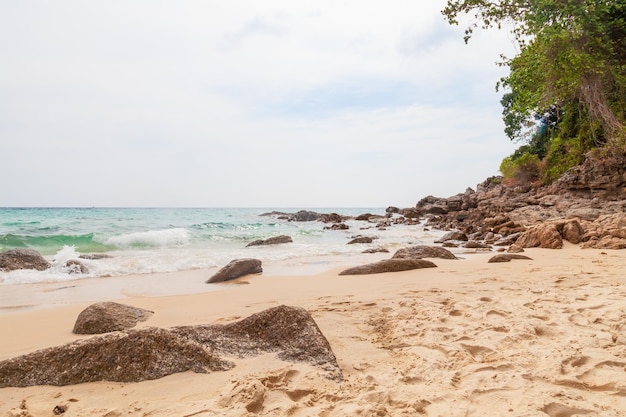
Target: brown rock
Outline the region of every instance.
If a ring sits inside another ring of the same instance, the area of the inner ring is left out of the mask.
[[[347,269],[339,273],[339,275],[363,275],[390,272],[397,272],[416,269],[437,267],[436,265],[429,261],[421,259],[387,259],[389,260],[384,260],[374,263]]]
[[[73,333],[78,334],[98,334],[111,332],[131,329],[139,322],[145,321],[152,316],[153,312],[151,311],[113,302],[100,302],[89,306],[80,313],[76,321],[73,329]]]
[[[65,264],[66,271],[70,274],[84,274],[89,273],[89,270],[86,265],[84,265],[81,261],[77,260],[68,260]]]
[[[434,242],[437,243],[441,243],[452,240],[463,241],[468,241],[468,237],[467,236],[464,232],[458,231],[452,231],[447,233],[439,239]]]
[[[513,259],[524,260],[533,260],[525,255],[521,255],[512,253],[500,253],[496,255],[489,259],[488,263],[494,263],[509,262]]]
[[[220,325],[186,326],[173,328],[172,331],[211,349],[221,354],[241,357],[257,355],[264,352],[275,352],[281,360],[306,363],[319,367],[327,371],[327,377],[338,380],[342,379],[342,373],[330,345],[309,313],[304,308],[281,305],[253,315],[232,324]]]
[[[370,254],[375,253],[388,253],[389,251],[388,249],[384,248],[371,248],[363,251],[361,252],[364,253]]]
[[[330,226],[326,226],[325,225],[324,230],[347,230],[350,228],[344,223],[335,223]]]
[[[372,243],[373,241],[374,240],[370,237],[357,237],[348,242],[347,244],[355,244]]]
[[[32,269],[42,271],[50,268],[51,264],[42,257],[40,253],[32,249],[13,249],[0,253],[0,270],[11,271],[21,269]]]
[[[512,244],[507,251],[509,253],[521,253],[525,251],[522,247],[518,246],[519,245]]]
[[[147,328],[145,329],[111,333],[73,342],[62,346],[49,348],[0,362],[0,387],[22,387],[38,385],[52,385],[59,386],[98,381],[133,382],[156,379],[174,373],[189,371],[200,373],[230,369],[233,365],[212,353],[199,344],[165,329]]]
[[[559,231],[563,238],[567,241],[574,244],[578,244],[583,241],[584,232],[583,228],[577,220],[570,220],[563,224],[559,227]]]
[[[273,245],[277,244],[290,243],[294,242],[290,236],[282,235],[279,236],[271,237],[267,239],[262,240],[256,240],[246,245],[246,247],[255,246]]]
[[[205,282],[208,283],[216,283],[235,279],[250,274],[258,274],[262,272],[262,264],[260,260],[251,258],[244,258],[231,261],[231,262],[221,269],[214,275]]]
[[[555,224],[551,223],[545,223],[533,227],[521,234],[514,244],[524,248],[530,248],[537,247],[553,249],[560,249],[563,245],[563,240]]]
[[[453,253],[446,249],[441,247],[427,246],[420,245],[400,249],[391,257],[394,259],[417,259],[430,258],[453,259],[458,259]]]

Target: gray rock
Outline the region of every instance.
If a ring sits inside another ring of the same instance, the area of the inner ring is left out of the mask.
[[[348,245],[351,244],[365,244],[374,242],[372,241],[374,240],[370,237],[365,237],[361,236],[363,237],[358,237],[353,239],[347,243]]]
[[[384,260],[374,263],[355,267],[347,269],[339,273],[339,275],[363,275],[390,272],[397,272],[425,268],[432,268],[437,266],[429,261],[421,259],[387,259],[389,260]]]
[[[464,232],[458,231],[452,231],[447,233],[439,239],[434,242],[437,243],[441,243],[452,240],[459,241],[468,241],[468,237],[467,236]]]
[[[190,371],[198,373],[206,373],[231,369],[235,365],[221,356],[249,357],[267,353],[276,353],[281,360],[307,363],[322,369],[326,377],[338,381],[342,380],[342,372],[330,345],[309,313],[302,308],[283,305],[266,310],[234,323],[213,325],[181,326],[168,329],[150,328],[105,334],[36,352],[0,362],[0,387],[22,387],[38,385],[49,385],[60,386],[99,381],[134,382],[156,379],[175,373]]]
[[[100,302],[89,306],[80,313],[76,321],[73,329],[73,333],[78,334],[98,334],[131,329],[139,322],[145,321],[152,316],[153,312],[151,311],[126,305],[113,302]]]
[[[84,274],[89,273],[89,270],[86,265],[84,265],[81,261],[77,260],[68,260],[65,264],[65,268],[69,274]]]
[[[496,255],[489,259],[488,263],[494,263],[509,262],[514,259],[519,260],[533,260],[525,255],[521,255],[513,253],[501,253]]]
[[[291,237],[289,236],[284,235],[280,235],[280,236],[271,237],[267,239],[261,240],[256,240],[246,245],[246,247],[255,246],[273,245],[277,244],[292,243],[293,241]]]
[[[260,260],[251,258],[235,259],[221,269],[214,275],[205,282],[208,283],[213,283],[222,282],[235,279],[246,275],[262,273],[262,263]]]
[[[13,249],[0,253],[0,270],[11,271],[21,269],[32,269],[42,271],[51,267],[50,263],[42,257],[40,253],[32,249]]]
[[[417,259],[430,258],[453,259],[458,259],[455,255],[447,249],[440,247],[417,245],[419,246],[415,246],[399,249],[391,258],[398,259]]]

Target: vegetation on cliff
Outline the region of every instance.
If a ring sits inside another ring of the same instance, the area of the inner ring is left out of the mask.
[[[469,40],[476,28],[510,28],[520,52],[513,58],[502,57],[501,65],[509,67],[509,75],[501,79],[497,87],[505,90],[502,100],[505,132],[510,139],[525,143],[516,152],[504,159],[500,168],[505,178],[521,182],[538,181],[549,182],[557,178],[568,169],[581,163],[585,155],[592,149],[623,156],[626,140],[626,1],[583,0],[579,1],[559,0],[448,0],[447,5],[442,12],[450,24],[459,24],[461,17],[469,17],[464,41]]]

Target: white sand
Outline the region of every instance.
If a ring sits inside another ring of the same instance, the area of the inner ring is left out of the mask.
[[[0,388],[0,416],[52,416],[55,405],[67,406],[66,416],[354,416],[577,416],[626,416],[626,251],[582,250],[570,244],[564,250],[526,250],[532,260],[488,265],[489,254],[477,254],[458,261],[434,259],[439,268],[365,276],[337,276],[341,268],[310,276],[257,276],[244,279],[249,284],[219,284],[216,290],[203,282],[212,274],[208,271],[77,281],[71,283],[4,286],[0,289],[0,360],[77,339],[70,331],[79,312],[94,301],[115,300],[156,312],[143,326],[168,326],[232,321],[280,304],[308,308],[329,341],[345,374],[341,384],[323,378],[317,368],[281,361],[270,355],[234,361],[238,364],[233,370],[203,375],[184,372],[154,381],[128,384],[103,382],[61,387]]]

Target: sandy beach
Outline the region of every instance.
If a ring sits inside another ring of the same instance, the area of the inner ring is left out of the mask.
[[[78,313],[95,301],[115,301],[153,311],[154,315],[137,327],[228,323],[278,305],[299,306],[310,312],[332,347],[343,374],[343,381],[329,380],[314,366],[283,361],[270,354],[243,359],[231,358],[236,365],[232,370],[203,374],[187,372],[138,383],[99,382],[68,386],[45,386],[0,389],[0,416],[53,416],[55,407],[63,407],[65,416],[356,416],[578,416],[626,416],[626,251],[583,249],[569,244],[562,250],[527,249],[525,254],[533,259],[494,264],[486,263],[493,253],[468,253],[458,260],[433,259],[438,268],[363,276],[338,276],[343,267],[312,275],[292,276],[267,274],[247,277],[231,284],[204,284],[212,271],[200,270],[179,273],[40,284],[5,285],[0,296],[0,360],[84,338],[71,332]]]

